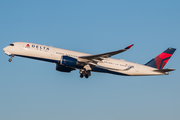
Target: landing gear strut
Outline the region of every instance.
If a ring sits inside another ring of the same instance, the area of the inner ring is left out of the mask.
[[[11,62],[13,57],[15,56],[13,55],[11,55],[11,58],[7,61]]]

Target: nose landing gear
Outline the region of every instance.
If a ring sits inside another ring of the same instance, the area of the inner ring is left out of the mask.
[[[7,61],[11,62],[13,57],[15,56],[13,55],[11,55],[11,58]]]

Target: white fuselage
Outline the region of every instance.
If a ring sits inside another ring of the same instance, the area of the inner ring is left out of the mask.
[[[77,57],[91,55],[89,54],[83,53],[74,51],[57,48],[48,46],[31,43],[21,42],[16,42],[15,41],[14,46],[8,46],[3,49],[7,55],[12,55],[29,58],[40,60],[44,61],[51,62],[58,64],[61,59],[62,56],[67,56],[78,59],[79,58]],[[158,69],[154,68],[148,66],[130,62],[124,60],[120,60],[111,58],[107,58],[95,64],[95,68],[94,68],[90,71],[99,72],[110,73],[120,75],[135,76],[154,75],[163,75],[166,73],[155,72],[153,71]],[[29,46],[26,45],[28,44]]]

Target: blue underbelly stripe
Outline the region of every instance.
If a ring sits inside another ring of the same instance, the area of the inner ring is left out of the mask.
[[[130,75],[122,73],[112,71],[105,69],[94,67],[96,68],[92,68],[92,71],[97,72],[108,73],[118,75],[126,76],[130,76]],[[21,55],[14,55],[16,56],[28,58],[38,60],[49,62],[55,63],[59,63],[59,61],[57,60],[55,60],[43,58],[34,57]]]
[[[38,60],[49,62],[56,63],[60,62],[57,60],[55,60],[43,58],[34,57],[21,55],[14,55],[16,56],[28,58]]]

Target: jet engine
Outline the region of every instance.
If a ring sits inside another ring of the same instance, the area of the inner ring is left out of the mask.
[[[75,67],[77,64],[77,59],[67,56],[62,56],[60,63],[62,65],[70,67]]]
[[[59,63],[56,64],[56,69],[57,71],[66,72],[72,72],[70,71],[75,70],[75,68],[78,62],[77,63],[77,59],[67,56],[62,56],[61,61],[60,59]]]
[[[57,64],[56,65],[56,70],[62,72],[71,72],[71,71],[76,69],[64,66]]]

